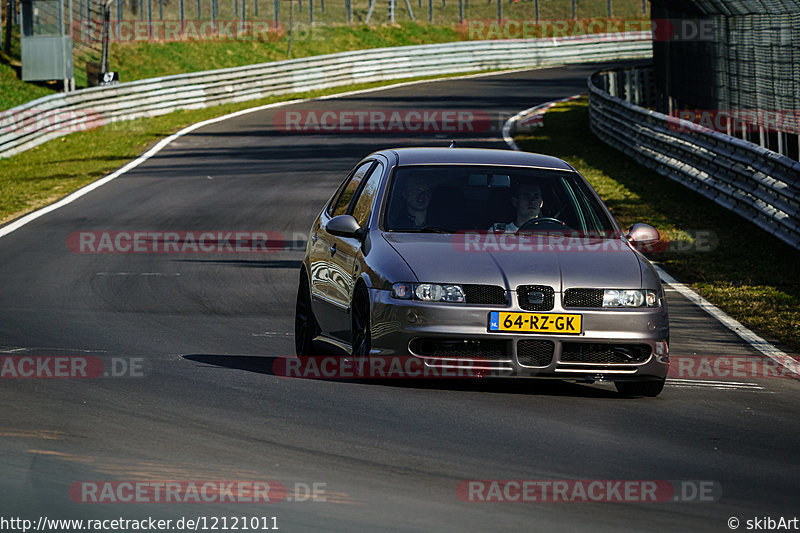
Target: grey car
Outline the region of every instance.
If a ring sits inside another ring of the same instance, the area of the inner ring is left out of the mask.
[[[386,149],[369,155],[350,172],[313,223],[299,277],[295,324],[296,355],[312,355],[323,346],[335,347],[354,357],[404,356],[420,360],[428,368],[468,363],[490,375],[550,378],[581,382],[612,381],[624,396],[656,396],[662,391],[668,368],[669,316],[659,275],[638,249],[660,240],[656,229],[640,223],[623,233],[595,191],[573,167],[558,158],[514,151],[459,148]]]

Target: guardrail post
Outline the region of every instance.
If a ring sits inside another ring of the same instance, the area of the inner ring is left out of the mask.
[[[369,24],[374,8],[374,7],[376,0],[369,0],[369,6],[367,14],[365,18],[365,24]]]
[[[632,89],[632,74],[631,70],[625,70],[625,100],[631,103],[633,102]]]
[[[404,0],[410,20],[415,20],[413,12],[411,7],[410,0]]]

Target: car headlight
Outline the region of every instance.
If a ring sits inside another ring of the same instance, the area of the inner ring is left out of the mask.
[[[422,301],[438,301],[454,303],[465,303],[465,296],[461,285],[444,284],[416,283],[399,282],[392,285],[392,297],[399,299],[414,299]]]
[[[602,306],[605,308],[615,308],[658,307],[659,303],[657,291],[636,289],[637,290],[623,289],[604,289],[603,302]]]

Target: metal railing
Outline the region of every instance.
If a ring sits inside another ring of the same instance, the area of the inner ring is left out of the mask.
[[[74,131],[88,129],[112,122],[159,115],[182,109],[195,109],[223,103],[247,101],[277,95],[362,83],[414,77],[502,69],[529,68],[564,64],[650,57],[652,50],[651,35],[647,32],[593,35],[588,37],[532,40],[472,41],[354,51],[210,71],[168,76],[47,96],[0,113],[4,117],[0,131],[0,157],[8,157]]]
[[[698,125],[694,123],[647,109],[626,101],[638,98],[645,106],[649,97],[635,80],[648,80],[648,70],[636,73],[628,70],[597,73],[589,79],[589,104],[591,129],[600,139],[658,173],[675,180],[726,208],[736,212],[795,248],[800,248],[800,163],[754,144]]]

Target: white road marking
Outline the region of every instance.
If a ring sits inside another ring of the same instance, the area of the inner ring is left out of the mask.
[[[704,380],[678,379],[667,378],[666,383],[667,386],[681,388],[709,388],[717,390],[739,390],[764,391],[764,387],[755,383],[731,382]]]
[[[542,69],[534,69],[528,68],[504,70],[495,72],[406,82],[312,98],[291,100],[258,106],[242,110],[193,124],[161,140],[146,152],[117,170],[106,176],[81,188],[62,199],[54,203],[26,215],[0,228],[0,239],[46,214],[69,204],[142,164],[179,138],[201,127],[237,117],[267,109],[287,106],[303,102],[341,98],[361,94],[415,85],[460,79],[467,79],[479,77],[487,77],[531,70],[544,70],[557,67],[546,67]]]
[[[94,353],[106,353],[108,350],[94,349],[59,348],[45,347],[8,347],[0,349],[0,353],[5,353],[9,354],[13,353],[37,351],[64,351],[71,352]]]
[[[720,380],[706,380],[694,379],[672,378],[667,378],[667,383],[695,384],[727,385],[734,386],[746,386],[759,387],[758,383],[748,382],[740,382]]]
[[[507,120],[502,129],[502,136],[504,141],[515,151],[521,151],[520,147],[515,142],[511,133],[514,124],[527,115],[536,111],[540,111],[545,112],[557,104],[560,103],[573,100],[581,97],[582,94],[572,96],[557,100],[540,104],[522,111]]]
[[[100,276],[180,276],[182,273],[156,272],[96,272],[95,275]]]
[[[657,265],[653,265],[662,280],[696,306],[705,311],[740,337],[754,348],[791,372],[798,375],[797,370],[800,366],[800,362],[775,347],[721,310],[685,284],[679,282]]]

